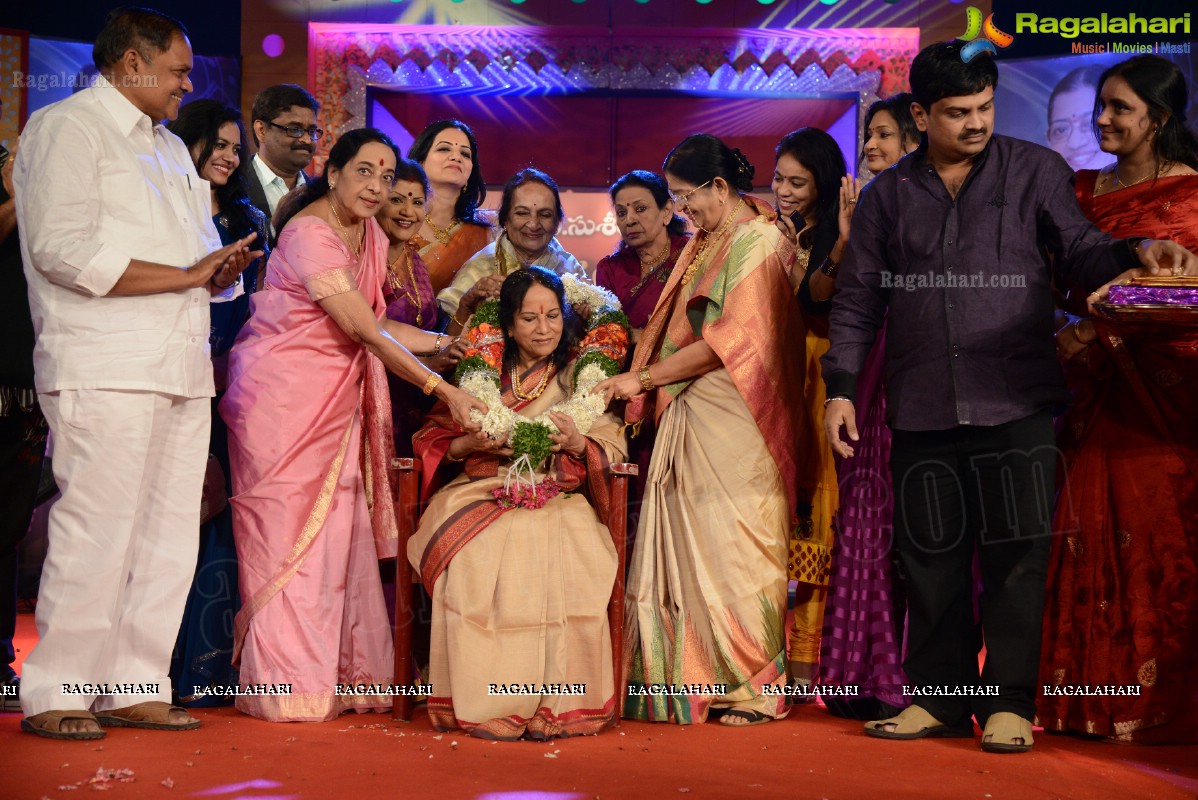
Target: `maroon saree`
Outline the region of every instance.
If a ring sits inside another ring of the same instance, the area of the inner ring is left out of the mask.
[[[1058,498],[1049,568],[1041,670],[1040,721],[1047,729],[1095,734],[1126,742],[1198,743],[1198,422],[1192,405],[1198,393],[1198,327],[1168,327],[1095,321],[1099,340],[1067,366],[1076,401],[1066,416],[1060,444],[1067,465]],[[1117,238],[1135,235],[1172,238],[1193,251],[1198,249],[1198,176],[1173,176],[1094,198],[1095,171],[1081,171],[1076,185],[1079,201],[1088,218]]]

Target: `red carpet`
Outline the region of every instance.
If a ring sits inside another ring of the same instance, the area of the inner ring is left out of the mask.
[[[216,800],[340,800],[385,791],[388,798],[475,798],[479,800],[591,800],[595,798],[935,798],[1193,798],[1198,795],[1198,748],[1121,746],[1039,733],[1035,750],[1028,755],[1004,756],[981,753],[975,740],[888,742],[864,737],[859,723],[836,719],[817,707],[796,708],[786,720],[734,731],[714,723],[684,727],[625,722],[600,736],[543,743],[491,743],[432,731],[422,713],[408,725],[381,715],[348,715],[324,724],[275,724],[262,722],[229,709],[197,711],[205,723],[199,731],[176,733],[116,729],[99,742],[59,742],[19,733],[19,714],[0,714],[0,752],[4,752],[0,796],[3,800],[82,799],[98,788],[109,788],[106,798],[212,798]],[[18,626],[19,659],[35,641],[31,616],[22,614]],[[101,768],[131,771],[132,781],[87,782]]]

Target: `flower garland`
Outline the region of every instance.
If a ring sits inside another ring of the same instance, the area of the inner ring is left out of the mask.
[[[471,411],[471,417],[491,439],[505,442],[513,451],[513,459],[518,462],[525,456],[534,467],[541,464],[550,453],[554,443],[548,436],[559,432],[549,415],[557,412],[569,416],[581,434],[586,435],[606,407],[602,394],[590,393],[596,384],[620,372],[629,346],[629,323],[616,297],[609,291],[567,274],[562,276],[567,301],[574,309],[587,311],[587,331],[579,345],[574,371],[574,391],[571,397],[530,420],[505,406],[502,399],[500,371],[503,363],[504,340],[499,321],[498,299],[486,300],[478,306],[463,337],[467,342],[467,349],[456,370],[455,379],[461,389],[488,405],[488,414]]]

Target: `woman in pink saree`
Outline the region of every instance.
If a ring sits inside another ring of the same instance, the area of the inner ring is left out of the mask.
[[[439,378],[412,355],[439,349],[447,337],[383,319],[387,239],[373,217],[385,201],[398,158],[396,146],[377,129],[360,129],[345,134],[332,148],[325,175],[305,187],[279,214],[280,237],[267,269],[264,289],[254,296],[252,317],[241,332],[230,356],[228,389],[219,409],[229,428],[234,534],[237,547],[242,607],[235,620],[234,660],[240,659],[242,686],[266,686],[268,693],[239,695],[236,706],[244,712],[270,721],[323,721],[347,710],[385,709],[391,704],[387,697],[339,693],[338,685],[391,683],[391,638],[376,559],[396,556],[397,534],[386,477],[392,445],[386,369],[444,399],[465,429],[477,428],[467,419],[470,407],[486,408]]]

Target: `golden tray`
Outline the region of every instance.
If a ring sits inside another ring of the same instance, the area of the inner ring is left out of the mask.
[[[1104,302],[1094,304],[1095,313],[1102,318],[1121,323],[1150,323],[1163,325],[1192,326],[1198,327],[1198,306],[1169,304],[1112,304]]]
[[[1198,288],[1198,276],[1184,275],[1159,275],[1155,276],[1146,275],[1129,280],[1128,284],[1133,285],[1153,287],[1186,288]]]

